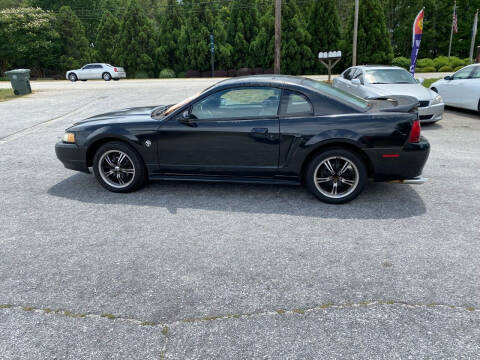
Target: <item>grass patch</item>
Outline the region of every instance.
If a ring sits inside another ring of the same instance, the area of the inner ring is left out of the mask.
[[[428,88],[436,81],[441,79],[439,78],[435,78],[431,79],[425,79],[422,85],[427,88]]]
[[[14,94],[12,89],[0,89],[0,102],[3,101],[5,101],[15,97],[15,94]]]

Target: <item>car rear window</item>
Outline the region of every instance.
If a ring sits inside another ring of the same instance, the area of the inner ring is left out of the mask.
[[[304,85],[309,86],[324,93],[328,95],[339,99],[345,102],[365,110],[369,109],[369,102],[359,97],[355,96],[336,88],[334,88],[330,85],[323,82],[316,81],[311,79],[305,79],[303,83]]]

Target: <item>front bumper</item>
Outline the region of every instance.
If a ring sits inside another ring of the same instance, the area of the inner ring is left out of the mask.
[[[84,152],[75,144],[71,144],[60,141],[55,146],[55,150],[57,158],[62,162],[64,166],[68,169],[89,173],[89,170],[86,164],[86,157]]]
[[[418,110],[419,118],[421,123],[430,123],[438,121],[442,119],[443,118],[444,108],[444,103],[434,105],[430,105],[426,107],[419,107]]]

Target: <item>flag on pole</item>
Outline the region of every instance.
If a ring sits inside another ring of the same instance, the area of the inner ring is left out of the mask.
[[[474,48],[477,31],[478,21],[478,8],[477,11],[475,15],[474,20],[472,31],[472,36],[471,43],[470,52],[469,56],[471,62],[473,59]]]
[[[455,1],[454,8],[452,22],[453,29],[454,33],[458,33],[458,19],[456,9],[456,3]]]
[[[418,13],[415,19],[413,26],[412,44],[411,61],[410,69],[410,73],[414,76],[415,72],[416,64],[422,36],[423,30],[424,8]]]

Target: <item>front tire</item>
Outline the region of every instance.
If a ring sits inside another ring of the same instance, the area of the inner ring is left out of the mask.
[[[327,203],[338,204],[349,202],[358,196],[362,191],[367,180],[367,170],[364,161],[356,154],[348,150],[341,148],[332,148],[318,154],[309,164],[306,171],[306,184],[308,189],[318,198],[322,201]]]
[[[68,77],[71,82],[76,82],[78,79],[75,73],[70,73]]]
[[[93,171],[99,183],[109,191],[123,193],[132,192],[142,187],[145,183],[147,176],[147,172],[143,161],[136,151],[128,145],[122,142],[115,141],[107,143],[100,147],[95,154],[93,160]]]
[[[111,74],[107,72],[105,72],[104,74],[103,72],[102,78],[106,81],[110,81],[112,78]]]

